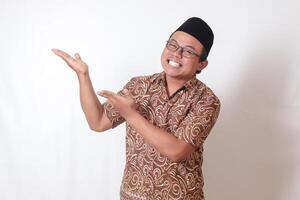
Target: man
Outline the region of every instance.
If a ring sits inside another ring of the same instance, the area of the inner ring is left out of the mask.
[[[196,78],[196,75],[208,65],[207,57],[213,43],[213,32],[206,22],[199,18],[193,17],[184,22],[176,31],[172,33],[161,56],[161,61],[163,72],[147,76],[134,77],[125,85],[123,90],[117,93],[103,90],[97,94],[109,100],[102,105],[95,94],[89,76],[87,64],[82,61],[78,53],[73,58],[61,50],[53,49],[54,53],[64,59],[69,66],[77,73],[80,85],[80,95],[81,105],[89,125],[92,130],[101,132],[115,127],[126,120],[126,163],[120,193],[122,200],[143,199],[191,199],[204,200],[203,189],[202,162],[203,144],[218,116],[220,108],[220,101],[207,86]]]

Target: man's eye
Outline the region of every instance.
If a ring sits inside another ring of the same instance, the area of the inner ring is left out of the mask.
[[[195,54],[193,52],[193,51],[185,49],[184,52],[189,55]]]

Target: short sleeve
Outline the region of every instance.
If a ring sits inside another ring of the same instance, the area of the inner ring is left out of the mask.
[[[119,113],[112,105],[112,104],[107,101],[103,104],[104,108],[104,111],[106,115],[111,122],[112,124],[112,128],[114,128],[124,122],[125,120]],[[124,89],[128,89],[131,94],[133,90],[134,90],[134,88],[138,86],[139,81],[139,77],[134,77],[122,88]],[[119,95],[123,95],[121,91],[122,91],[121,89],[118,93]]]
[[[193,105],[192,105],[190,110],[177,129],[175,134],[178,138],[183,140],[191,144],[197,148],[204,143],[204,142],[214,125],[218,117],[220,110],[220,101],[215,95],[210,93],[206,95]]]

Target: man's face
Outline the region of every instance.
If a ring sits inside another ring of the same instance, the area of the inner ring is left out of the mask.
[[[193,55],[189,57],[184,56],[181,48],[179,48],[175,51],[170,50],[165,47],[162,53],[161,58],[161,63],[165,72],[167,76],[180,80],[186,81],[190,79],[195,75],[197,70],[201,70],[206,67],[208,61],[199,62],[199,56]],[[190,35],[184,32],[180,31],[176,31],[169,40],[173,44],[185,48],[185,49],[198,55],[201,55],[202,50],[203,46],[197,39]]]

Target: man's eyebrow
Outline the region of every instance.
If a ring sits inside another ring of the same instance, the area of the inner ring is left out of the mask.
[[[174,39],[169,39],[169,41],[173,41],[177,43],[179,43]]]
[[[188,45],[183,47],[188,47],[196,51],[196,49],[192,46]]]
[[[183,46],[186,47],[191,48],[192,49],[196,51],[196,50],[193,46],[189,45],[185,45],[187,46]],[[170,39],[170,41],[173,41],[177,43],[178,45],[178,42],[174,39]]]

